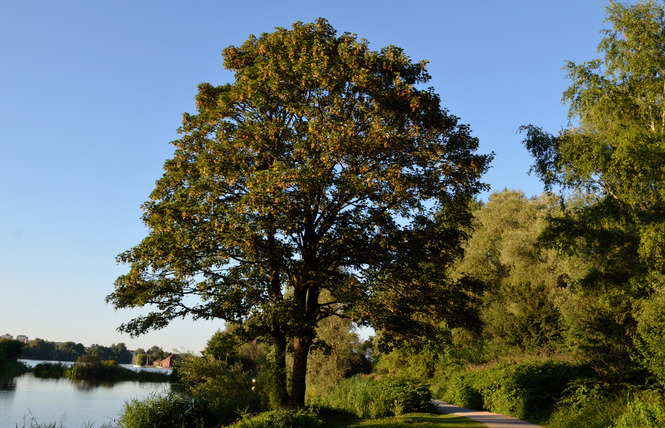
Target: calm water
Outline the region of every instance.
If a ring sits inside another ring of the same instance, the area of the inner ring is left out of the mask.
[[[98,428],[103,424],[117,419],[125,403],[133,398],[143,398],[153,393],[167,392],[170,387],[168,383],[152,383],[124,382],[96,385],[85,382],[73,382],[68,379],[47,379],[35,378],[32,373],[27,373],[19,377],[8,378],[0,376],[0,427],[9,428],[29,426],[29,421],[33,418],[40,423],[62,423],[64,427],[78,428],[92,423],[93,427]]]

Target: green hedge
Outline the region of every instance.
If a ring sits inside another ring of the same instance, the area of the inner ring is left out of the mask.
[[[565,362],[549,361],[531,361],[515,363],[502,363],[486,368],[463,372],[453,375],[446,385],[444,399],[456,405],[508,415],[521,419],[536,421],[543,421],[553,412],[556,402],[561,398],[569,383],[574,380],[591,374],[588,367]]]

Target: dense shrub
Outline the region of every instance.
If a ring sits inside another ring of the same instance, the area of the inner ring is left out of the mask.
[[[132,380],[142,382],[161,382],[170,381],[170,376],[163,373],[143,371],[136,372],[123,368],[114,361],[101,361],[95,357],[83,356],[71,368],[64,371],[62,376],[68,376],[73,380],[81,380],[104,381],[111,382]]]
[[[396,415],[415,412],[429,412],[433,411],[431,401],[432,397],[430,389],[421,383],[409,378],[398,376],[384,376],[376,381],[375,386],[380,392],[378,398],[379,403],[386,408],[390,409]]]
[[[100,361],[95,357],[80,357],[76,364],[72,366],[70,375],[73,380],[85,379],[98,380],[121,380],[127,370],[119,366],[113,361]]]
[[[405,347],[393,349],[390,353],[380,355],[376,364],[375,370],[379,373],[384,373],[397,374],[418,379],[428,379],[434,376],[439,352],[439,349],[419,348],[418,349]]]
[[[69,369],[68,367],[62,364],[56,363],[40,363],[35,366],[33,370],[35,377],[44,378],[58,378],[67,376]]]
[[[580,378],[572,381],[563,393],[563,398],[559,400],[554,411],[547,422],[548,428],[565,428],[575,426],[591,428],[604,428],[612,425],[613,421],[624,411],[626,405],[625,392],[617,391],[609,384],[598,379],[590,378]]]
[[[638,323],[638,349],[642,357],[642,362],[643,366],[654,374],[659,379],[661,383],[665,383],[665,293],[658,293],[649,300],[642,303],[641,309],[638,313],[637,319]]]
[[[256,389],[254,379],[255,373],[243,371],[243,364],[239,362],[231,364],[226,361],[209,356],[205,357],[198,357],[189,355],[182,358],[178,365],[177,371],[179,379],[179,387],[195,400],[211,410],[211,417],[219,423],[229,423],[237,419],[241,412],[254,412],[263,410],[259,393]]]
[[[621,415],[625,408],[626,402],[625,397],[617,396],[603,397],[591,398],[583,403],[577,408],[562,406],[558,406],[546,423],[547,428],[568,428],[573,427],[596,428],[604,428],[611,427],[614,421]],[[630,426],[633,427],[646,427],[642,425]]]
[[[90,358],[84,361],[80,359],[71,369],[71,378],[75,380],[83,379],[98,380],[122,380],[125,376],[125,372],[129,372],[126,370],[119,366],[113,361],[98,361],[100,360]]]
[[[427,412],[432,411],[431,402],[432,397],[429,388],[409,378],[398,376],[385,376],[377,379],[369,376],[357,376],[344,380],[334,391],[313,400],[318,404],[333,408],[347,411],[355,414],[360,417],[377,417],[395,415],[413,412]]]
[[[311,408],[304,408],[302,409],[290,409],[271,411],[252,416],[247,416],[229,427],[233,428],[313,428],[322,426],[322,422],[319,418],[317,412]]]
[[[626,410],[618,419],[613,428],[627,428],[640,427],[665,428],[665,397],[662,391],[642,393],[627,403]]]
[[[244,371],[241,363],[230,364],[212,357],[198,357],[186,355],[179,360],[176,372],[177,383],[173,387],[173,392],[166,395],[156,395],[142,401],[134,400],[126,405],[120,420],[120,426],[126,428],[194,427],[199,428],[225,426],[237,420],[243,413],[261,410],[259,395],[253,390],[252,374]]]
[[[334,389],[344,379],[360,374],[369,374],[372,370],[372,365],[365,355],[365,350],[349,318],[329,317],[320,322],[317,328],[317,340],[308,357],[307,374],[307,391],[309,396],[324,394]],[[327,294],[326,299],[333,300]]]
[[[448,387],[445,395],[445,399],[452,403],[462,407],[474,409],[483,409],[483,398],[479,391],[472,385],[471,376],[470,374],[466,376],[453,376],[448,383]]]
[[[525,361],[517,363],[501,363],[491,367],[459,373],[451,378],[445,391],[444,398],[452,403],[478,409],[483,409],[537,422],[544,420],[553,412],[555,404],[562,396],[570,381],[590,375],[589,368],[565,362],[545,361]],[[482,398],[482,407],[477,406]]]

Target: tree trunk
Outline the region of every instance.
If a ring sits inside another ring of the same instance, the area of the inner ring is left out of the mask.
[[[292,380],[291,395],[289,405],[293,407],[303,406],[305,402],[306,378],[308,354],[312,342],[310,338],[305,339],[297,337],[294,340],[293,365]]]
[[[286,359],[286,338],[282,335],[273,335],[274,353],[274,380],[273,391],[274,395],[273,399],[275,404],[284,407],[290,405],[290,398],[288,393],[287,384]]]

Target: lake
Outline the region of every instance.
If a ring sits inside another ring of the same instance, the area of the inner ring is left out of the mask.
[[[67,428],[78,428],[82,426],[99,428],[103,424],[116,420],[123,409],[125,402],[135,398],[141,399],[155,393],[168,392],[170,388],[170,383],[145,383],[128,381],[109,384],[94,384],[84,381],[72,381],[66,378],[56,379],[37,378],[30,372],[17,377],[9,378],[0,376],[0,427],[29,427],[31,418],[41,424],[56,422]]]

